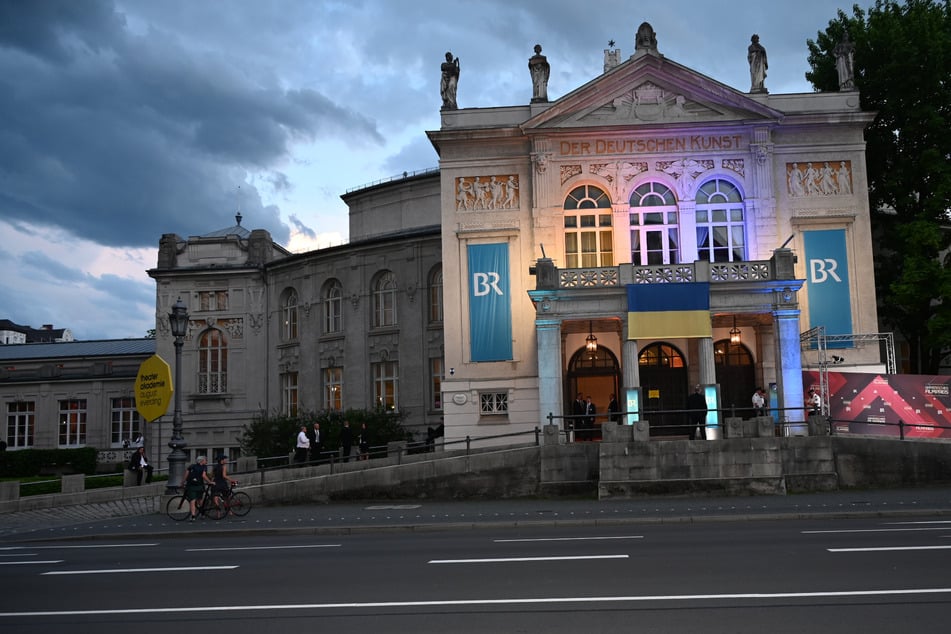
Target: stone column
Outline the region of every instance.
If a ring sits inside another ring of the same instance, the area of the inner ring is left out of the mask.
[[[560,416],[564,407],[564,401],[562,393],[562,361],[560,339],[560,320],[554,319],[536,319],[536,328],[538,371],[539,411],[542,426],[549,423],[547,417],[549,413]],[[557,418],[553,420],[557,425],[562,419]]]

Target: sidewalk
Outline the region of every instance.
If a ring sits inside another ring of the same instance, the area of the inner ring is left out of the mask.
[[[175,521],[128,501],[41,510],[0,515],[0,542],[85,538],[134,539],[193,534],[206,531],[244,533],[343,534],[376,530],[439,530],[540,525],[600,525],[769,519],[802,519],[825,517],[951,516],[951,490],[943,488],[916,488],[867,491],[851,491],[781,496],[755,496],[720,498],[696,497],[665,497],[607,501],[564,499],[473,500],[458,501],[402,500],[266,507],[257,505],[245,518],[203,519],[196,523]]]

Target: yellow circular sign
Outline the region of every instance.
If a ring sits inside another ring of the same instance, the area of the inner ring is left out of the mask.
[[[173,384],[169,366],[159,355],[153,355],[141,364],[137,376],[135,388],[136,409],[146,421],[151,422],[161,417],[166,413],[173,394]]]

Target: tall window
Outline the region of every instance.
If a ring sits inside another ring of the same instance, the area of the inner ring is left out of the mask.
[[[287,289],[284,293],[281,302],[281,321],[282,329],[281,333],[283,341],[290,341],[298,339],[298,297],[297,292],[293,289]]]
[[[298,372],[288,372],[281,374],[281,392],[282,396],[281,403],[281,410],[284,415],[291,416],[296,416],[298,412]]]
[[[228,310],[228,292],[223,289],[218,291],[199,291],[199,309],[202,311],[223,311]]]
[[[85,399],[70,399],[59,401],[59,446],[80,446],[86,443],[86,421],[87,415]]]
[[[696,196],[696,220],[698,259],[716,262],[744,261],[746,257],[744,206],[739,189],[727,180],[711,180],[700,186]]]
[[[373,295],[374,326],[379,327],[396,325],[396,295],[397,287],[395,275],[391,272],[386,272],[379,276],[374,286]]]
[[[223,393],[227,391],[227,375],[228,353],[227,343],[222,331],[214,329],[209,329],[202,334],[199,341],[199,362],[198,393],[211,394]]]
[[[661,183],[649,182],[641,185],[633,191],[630,199],[631,261],[633,265],[659,265],[679,262],[679,232],[676,199],[672,191]]]
[[[342,411],[343,393],[343,368],[338,367],[324,368],[324,405],[326,409],[334,411]]]
[[[324,301],[324,329],[325,333],[334,333],[341,332],[343,327],[342,320],[342,300],[343,294],[342,287],[339,281],[335,280],[331,280],[326,284],[323,297]]]
[[[111,398],[111,442],[113,446],[119,446],[125,441],[132,441],[140,432],[140,420],[135,405],[135,401],[133,397]]]
[[[372,370],[374,385],[374,405],[388,411],[395,410],[398,406],[398,362],[392,361],[372,363]]]
[[[34,443],[35,415],[35,402],[18,401],[8,403],[7,422],[7,442],[9,447],[32,447]]]
[[[430,277],[429,294],[429,321],[432,323],[441,323],[443,320],[443,275],[441,266],[437,266],[433,271]]]
[[[430,405],[432,410],[442,410],[441,385],[444,374],[444,359],[440,357],[430,359],[430,374],[431,396]]]
[[[611,202],[607,195],[599,188],[589,185],[582,185],[572,190],[564,201],[565,256],[567,268],[614,266]]]

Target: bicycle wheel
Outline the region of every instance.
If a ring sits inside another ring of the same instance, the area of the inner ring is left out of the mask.
[[[242,517],[246,515],[250,512],[252,505],[251,499],[249,495],[243,492],[237,492],[232,494],[231,498],[229,499],[228,504],[230,511],[236,516]]]
[[[169,517],[176,521],[182,521],[186,519],[190,516],[190,505],[188,500],[182,494],[171,498],[168,502],[166,508],[166,512]]]
[[[207,499],[203,510],[204,515],[214,520],[219,520],[226,516],[228,512],[227,504],[224,500],[220,500],[220,506],[215,504],[214,499]]]

